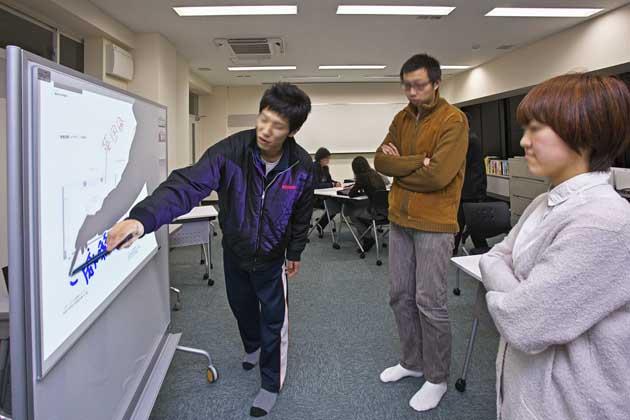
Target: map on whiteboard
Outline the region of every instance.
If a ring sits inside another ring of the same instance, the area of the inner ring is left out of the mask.
[[[137,126],[131,97],[115,97],[77,88],[70,79],[65,85],[61,75],[60,81],[40,81],[34,84],[37,88],[39,115],[39,174],[40,281],[42,351],[44,360],[51,356],[94,311],[137,269],[157,250],[157,242],[154,234],[146,235],[129,248],[114,252],[85,268],[75,275],[69,276],[70,268],[77,267],[106,247],[107,228],[94,232],[86,228],[107,203],[109,197],[120,185],[129,162]],[[134,205],[148,195],[146,182],[128,203],[124,203],[126,211],[117,220],[123,220]]]

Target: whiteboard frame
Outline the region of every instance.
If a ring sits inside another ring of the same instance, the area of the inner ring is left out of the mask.
[[[22,76],[23,88],[33,100],[33,107],[25,109],[27,116],[28,122],[23,131],[23,138],[31,139],[29,153],[32,166],[23,172],[29,179],[28,185],[30,189],[28,193],[30,200],[32,213],[27,216],[31,219],[32,232],[29,236],[33,239],[32,248],[32,259],[35,263],[31,265],[34,288],[31,292],[34,317],[33,321],[35,328],[31,335],[34,345],[37,380],[42,380],[54,367],[81,337],[134,278],[158,252],[159,246],[150,253],[109,295],[62,343],[45,361],[43,357],[43,342],[42,338],[43,330],[41,288],[41,273],[42,269],[39,254],[43,242],[39,226],[39,216],[41,208],[39,181],[39,165],[34,163],[39,162],[40,134],[36,126],[35,116],[33,111],[39,107],[39,98],[34,83],[36,77],[34,73],[39,68],[61,73],[65,76],[74,77],[81,83],[91,83],[126,97],[147,102],[165,111],[168,127],[168,112],[165,106],[87,78],[80,73],[70,71],[64,67],[58,66],[30,54],[23,54],[23,72]]]

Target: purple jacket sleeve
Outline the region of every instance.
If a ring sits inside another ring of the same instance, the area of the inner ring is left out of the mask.
[[[171,222],[176,218],[187,213],[213,191],[219,188],[221,176],[229,146],[227,141],[223,140],[207,150],[196,164],[172,171],[168,178],[155,189],[153,193],[135,206],[130,212],[130,218],[140,221],[144,227],[145,234],[153,232],[163,225]]]

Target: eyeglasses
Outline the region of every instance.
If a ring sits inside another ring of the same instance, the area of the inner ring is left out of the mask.
[[[407,82],[401,82],[401,86],[404,90],[408,92],[414,89],[419,92],[420,91],[424,90],[426,86],[433,83],[433,82],[429,80],[430,81],[420,82],[415,82],[411,83]]]

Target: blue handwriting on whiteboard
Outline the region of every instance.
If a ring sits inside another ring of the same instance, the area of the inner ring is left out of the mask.
[[[103,255],[102,257],[82,269],[82,272],[86,286],[89,285],[89,281],[94,275],[98,267],[98,263],[105,260],[107,257],[107,255]],[[106,251],[107,249],[107,232],[104,232],[101,238],[98,243],[98,247],[97,251],[94,255],[89,248],[87,253],[85,263],[93,257],[93,256]],[[70,286],[76,286],[80,279],[75,279],[70,281]]]

